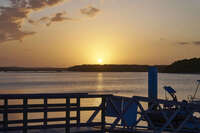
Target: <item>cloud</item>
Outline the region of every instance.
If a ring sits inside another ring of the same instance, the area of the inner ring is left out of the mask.
[[[28,19],[28,15],[33,11],[35,11],[47,7],[56,5],[65,0],[8,0],[10,4],[8,5],[10,6],[1,6],[0,4],[0,42],[3,42],[13,40],[18,40],[22,41],[24,37],[32,35],[36,34],[35,33],[34,31],[26,31],[22,30],[22,25],[23,27],[24,20]],[[34,23],[34,21],[32,20],[28,20],[29,23]]]
[[[50,18],[44,18],[41,20],[48,21],[46,20],[50,21],[47,23],[47,27],[48,26],[55,22],[61,22],[67,20],[74,20],[72,18],[66,17],[66,12],[59,12],[61,13],[56,13],[55,15]]]
[[[67,17],[63,17],[67,14],[64,12],[63,13],[59,13],[55,14],[56,15],[52,17],[51,20],[53,22],[57,22],[62,21],[68,19]]]
[[[5,41],[6,39],[6,35],[5,34],[1,34],[0,32],[0,43]]]
[[[178,42],[178,44],[183,45],[187,45],[191,43],[189,42]]]
[[[37,24],[37,22],[36,21],[32,19],[28,19],[28,23],[32,24],[33,25]]]
[[[0,24],[0,32],[1,36],[0,38],[0,42],[2,42],[10,40],[22,40],[25,36],[29,35],[33,35],[35,33],[31,31],[22,31],[22,24],[25,18],[27,18],[28,13],[30,12],[29,10],[24,8],[8,7],[1,7]]]
[[[63,0],[28,0],[28,3],[26,4],[28,8],[35,10],[45,8],[43,7],[52,6],[59,4],[59,3],[65,1]],[[20,0],[23,1],[27,1],[25,0]],[[17,0],[13,0],[11,1],[15,1]]]
[[[42,17],[38,20],[37,21],[31,20],[27,21],[31,24],[35,24],[42,23],[40,22],[47,24],[45,25],[50,26],[52,23],[65,21],[68,20],[75,20],[75,19],[68,17],[67,18],[67,13],[65,12],[59,12],[55,14],[52,16],[48,17],[44,16],[46,17]]]
[[[51,16],[45,16],[41,18],[38,20],[34,20],[29,18],[29,14],[35,11],[41,10],[47,7],[51,7],[68,0],[7,0],[7,4],[0,4],[0,43],[8,41],[17,40],[22,41],[25,37],[34,35],[37,32],[31,31],[24,31],[23,26],[24,22],[27,22],[31,24],[36,25],[41,22],[47,24],[45,25],[49,26],[53,23],[65,21],[69,21],[76,20],[71,18],[67,16],[66,12],[60,12],[55,14]],[[80,12],[84,15],[88,16],[89,17],[95,17],[100,11],[100,9],[98,9],[92,6],[88,6],[88,7],[80,9]]]
[[[163,38],[160,38],[160,41],[165,41],[167,39]]]
[[[101,10],[94,7],[90,6],[85,8],[80,9],[80,12],[84,15],[88,16],[89,17],[95,17],[100,11]]]
[[[194,41],[193,44],[198,45],[200,45],[200,41]]]
[[[194,41],[190,42],[184,41],[183,42],[179,42],[176,44],[183,45],[199,45],[200,47],[200,41]]]
[[[49,17],[43,17],[39,19],[39,21],[43,21],[44,22],[49,20]]]

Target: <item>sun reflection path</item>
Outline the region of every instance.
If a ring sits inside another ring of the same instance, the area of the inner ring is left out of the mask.
[[[103,89],[103,73],[98,73],[97,76],[97,91],[102,91]]]

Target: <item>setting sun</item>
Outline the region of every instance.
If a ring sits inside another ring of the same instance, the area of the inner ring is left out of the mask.
[[[98,59],[98,63],[102,63],[104,61],[102,59]]]

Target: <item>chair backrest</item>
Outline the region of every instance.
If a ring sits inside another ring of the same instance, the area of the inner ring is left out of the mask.
[[[132,98],[116,96],[113,96],[109,98],[106,103],[107,103],[106,108],[106,116],[115,117],[119,118],[119,116],[122,121],[121,120],[121,125],[126,126],[131,126],[136,122],[137,116],[137,105],[133,100]]]
[[[177,101],[177,98],[175,94],[177,92],[170,86],[166,86],[162,87],[164,88],[166,92],[168,92],[174,101]]]

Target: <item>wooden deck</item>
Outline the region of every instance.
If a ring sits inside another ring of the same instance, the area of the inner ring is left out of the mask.
[[[79,128],[72,128],[70,129],[70,133],[102,133],[102,130],[101,132],[100,128],[85,127],[81,127]],[[32,129],[27,132],[29,133],[65,133],[65,128],[53,128],[49,129]],[[108,129],[104,131],[107,131],[105,132],[114,133],[154,133],[154,131],[150,130],[141,130],[131,131],[127,131],[127,129],[117,129],[110,131]],[[18,131],[20,130],[16,131],[0,131],[0,133],[22,133],[22,131]],[[171,133],[169,132],[161,132],[164,133]]]
[[[32,129],[28,130],[28,133],[64,133],[66,132],[65,128],[52,128],[50,129]],[[96,133],[100,132],[98,133],[102,132],[100,130],[96,128],[81,127],[79,128],[72,128],[70,129],[70,133]],[[0,131],[0,133],[22,133],[22,131],[18,130],[14,131]]]

